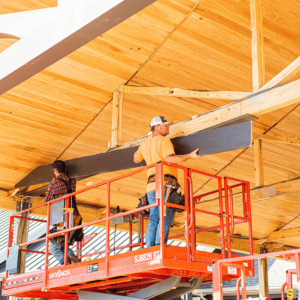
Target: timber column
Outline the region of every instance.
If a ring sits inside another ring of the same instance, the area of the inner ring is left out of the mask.
[[[265,70],[264,47],[263,24],[262,9],[262,5],[261,0],[250,0],[251,23],[252,41],[252,82],[253,92],[263,87],[265,83]],[[255,179],[255,183],[256,187],[264,185],[263,169],[262,146],[262,141],[257,138],[254,142],[254,157]],[[267,258],[263,258],[258,260],[259,280],[259,297],[269,297],[268,280],[268,273]],[[265,248],[261,248],[263,252]]]
[[[20,219],[16,219],[15,224],[14,239],[15,245],[18,245],[26,242],[28,237],[29,226],[29,222],[28,220]],[[28,202],[21,200],[23,201],[18,201],[17,204],[16,211],[21,211],[31,207],[30,199],[29,197]],[[25,272],[25,268],[26,252],[21,252],[20,266],[20,270],[19,274],[21,274]],[[24,213],[20,216],[25,217],[29,217],[30,212],[26,212],[28,213]],[[26,246],[22,247],[19,248],[21,249],[26,249]]]

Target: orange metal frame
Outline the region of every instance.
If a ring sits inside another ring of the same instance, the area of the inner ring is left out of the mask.
[[[223,270],[220,274],[220,280],[229,280],[245,276],[254,276],[254,264],[250,263],[246,266],[240,267],[240,261],[248,260],[248,257],[232,254],[230,237],[233,233],[235,224],[247,222],[249,226],[249,252],[253,255],[253,248],[249,182],[230,178],[224,178],[224,188],[221,177],[185,167],[164,162],[160,162],[139,169],[124,175],[105,181],[26,210],[13,214],[10,218],[7,257],[9,253],[9,249],[13,244],[13,226],[15,218],[21,218],[34,221],[47,222],[46,233],[46,237],[36,240],[20,244],[20,248],[30,244],[46,240],[46,252],[36,251],[29,251],[45,255],[45,263],[44,270],[17,275],[9,276],[7,270],[3,285],[2,295],[11,295],[25,297],[29,297],[69,299],[77,299],[76,290],[81,289],[92,291],[106,291],[111,290],[129,294],[172,276],[181,276],[183,281],[188,281],[192,278],[203,278],[203,282],[211,282],[213,277],[212,271],[215,266],[215,262],[226,258],[226,245],[228,258],[239,258],[238,267],[234,273],[229,269]],[[160,222],[160,245],[149,248],[144,248],[144,217],[141,218],[141,239],[139,243],[132,244],[132,224],[129,222],[129,244],[115,249],[130,248],[126,254],[110,255],[113,250],[109,243],[109,229],[110,221],[121,216],[131,215],[136,216],[140,211],[159,206],[160,219],[164,219],[164,206],[182,208],[185,212],[185,233],[171,237],[169,239],[185,237],[186,247],[168,246],[163,244],[164,228],[164,222]],[[52,203],[65,199],[68,208],[70,197],[104,185],[107,185],[106,214],[105,218],[74,227],[69,229],[69,211],[66,212],[65,225],[64,230],[56,233],[49,234],[50,207]],[[110,187],[112,183],[144,171],[150,168],[155,168],[156,180],[156,203],[151,205],[120,213],[116,215],[110,215]],[[80,258],[104,253],[106,257],[67,266],[68,233],[73,230],[104,223],[106,227],[106,246],[104,251],[83,255],[80,251],[85,244],[94,236],[89,237],[77,247]],[[183,171],[184,176],[185,206],[177,205],[163,201],[163,165],[168,165]],[[220,228],[222,254],[210,253],[196,250],[196,233]],[[65,258],[63,266],[49,268],[49,239],[60,235],[65,235]],[[205,176],[218,180],[218,190],[197,196],[193,196],[192,177],[197,175]],[[219,201],[219,213],[197,209],[195,205],[204,197],[218,193]],[[218,217],[220,221],[220,225],[208,228],[197,230],[196,223],[196,213],[202,213]],[[232,189],[241,187],[244,216],[234,216]],[[43,206],[47,206],[47,221],[43,221],[19,216],[24,213]],[[231,187],[228,182],[236,182]],[[29,252],[26,248],[19,250]],[[225,243],[225,228],[227,237]],[[133,250],[139,246],[140,250]]]
[[[282,257],[288,261],[296,261],[296,269],[286,271],[287,281],[283,285],[281,291],[281,299],[285,299],[284,290],[286,286],[290,289],[292,288],[292,275],[296,273],[297,282],[300,282],[300,248],[295,250],[283,251],[279,252],[260,254],[256,255],[246,256],[242,258],[238,257],[228,259],[224,259],[216,261],[213,265],[213,300],[223,300],[223,293],[222,282],[225,274],[231,269],[240,270],[241,277],[238,280],[236,285],[237,293],[237,299],[240,300],[240,283],[242,283],[242,300],[247,300],[246,291],[246,286],[247,268],[249,265],[249,263],[253,263],[255,259],[259,259],[271,257]],[[292,300],[292,298],[287,298],[288,300]],[[260,298],[263,299],[269,299],[267,298]]]
[[[288,290],[291,289],[293,289],[293,280],[292,275],[295,274],[297,275],[297,282],[299,282],[299,267],[296,262],[296,269],[291,269],[286,271],[286,282],[282,285],[281,292],[281,299],[284,300],[285,300],[285,293],[284,291],[286,286]],[[293,298],[287,297],[287,300],[293,300]]]

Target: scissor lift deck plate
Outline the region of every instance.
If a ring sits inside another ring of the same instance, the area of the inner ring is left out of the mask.
[[[212,262],[223,258],[221,254],[205,252],[197,250],[195,254],[195,261],[186,261],[186,248],[175,246],[165,246],[165,253],[164,258],[160,258],[160,246],[156,246],[109,257],[108,270],[106,271],[105,267],[106,257],[70,265],[56,267],[48,269],[47,274],[47,291],[43,291],[45,271],[41,270],[13,276],[9,276],[7,280],[4,279],[2,294],[4,296],[10,295],[22,297],[32,297],[56,299],[78,299],[75,293],[78,289],[91,291],[104,292],[110,289],[117,291],[125,291],[129,294],[138,290],[146,287],[172,276],[180,276],[184,280],[188,281],[192,278],[202,278],[204,283],[212,281]],[[241,273],[240,269],[228,268],[224,267],[222,275],[224,280],[232,280],[240,277]],[[254,272],[250,265],[246,265],[246,276],[253,276]],[[91,264],[95,266],[93,272],[89,272]]]

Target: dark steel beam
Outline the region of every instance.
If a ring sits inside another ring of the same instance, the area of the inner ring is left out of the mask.
[[[205,131],[200,131],[190,135],[174,138],[172,140],[176,154],[187,154],[198,148],[200,156],[243,148],[251,146],[252,138],[252,122],[248,121],[250,117],[246,117],[239,122],[243,122],[232,125],[228,124],[217,128]],[[78,179],[93,176],[99,174],[138,167],[146,165],[144,161],[139,164],[133,163],[133,156],[138,146],[116,149],[93,155],[72,159],[66,161],[70,177]],[[51,164],[39,166],[14,186],[17,188],[30,186],[50,182],[53,177],[53,173]]]

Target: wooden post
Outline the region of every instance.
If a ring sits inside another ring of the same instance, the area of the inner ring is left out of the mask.
[[[259,139],[255,139],[254,142],[254,154],[255,176],[255,184],[256,186],[260,186],[264,185],[263,168],[262,146],[262,141]],[[267,258],[261,258],[263,259],[259,259],[258,263],[259,277],[259,297],[268,297],[269,295],[268,282],[268,275]]]
[[[252,81],[253,91],[260,89],[264,85],[265,81],[265,68],[264,51],[263,30],[262,9],[261,0],[250,0],[251,23],[252,39]]]
[[[118,89],[114,91],[113,96],[112,118],[112,135],[110,147],[114,148],[118,146],[122,146],[121,138],[122,122],[122,116],[123,96],[123,92],[120,92]]]
[[[263,160],[262,145],[262,141],[259,139],[255,139],[254,142],[254,160],[255,178],[255,187],[264,185],[263,166]]]
[[[122,118],[123,102],[123,92],[119,92],[119,118],[118,135],[119,143],[122,144],[121,140],[122,134]]]
[[[21,244],[26,242],[27,241],[29,225],[29,221],[28,220],[20,219],[14,219],[16,220],[15,227],[15,235],[14,233],[15,239],[15,244]],[[20,275],[21,274],[25,272],[25,268],[26,252],[21,252]],[[17,208],[17,211],[23,210],[28,208],[27,203],[25,202],[22,204],[26,204],[24,207]],[[28,217],[29,215],[28,213],[24,213],[20,216],[24,217]],[[22,249],[26,249],[26,246],[19,248]]]
[[[17,239],[17,244],[25,243],[27,241],[28,231],[28,225],[29,225],[27,220],[19,219],[17,222],[19,226],[16,228],[18,228]],[[20,274],[21,274],[25,272],[25,268],[26,252],[21,252],[21,257]],[[21,248],[26,250],[26,246],[25,246]],[[27,213],[23,214],[22,213],[22,217],[24,215],[25,216],[26,214]]]
[[[268,258],[258,259],[259,282],[259,296],[260,298],[265,297],[269,297],[268,278],[268,272],[267,259]]]

